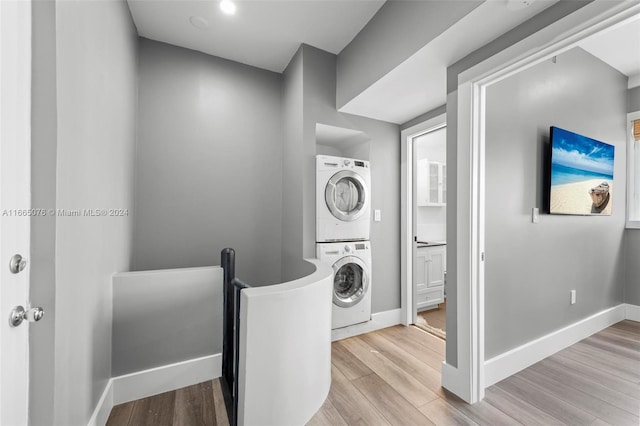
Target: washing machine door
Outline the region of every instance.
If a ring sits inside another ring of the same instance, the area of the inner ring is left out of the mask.
[[[325,201],[328,208],[334,217],[346,222],[355,220],[361,217],[365,211],[365,206],[369,196],[368,190],[362,177],[358,174],[350,170],[343,170],[332,176],[325,188]]]
[[[347,308],[355,305],[363,299],[368,289],[369,283],[368,271],[364,263],[360,258],[353,256],[347,256],[342,258],[333,265],[334,277],[333,303],[340,307]]]

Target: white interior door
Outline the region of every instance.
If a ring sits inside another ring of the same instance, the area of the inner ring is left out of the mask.
[[[0,239],[0,425],[26,425],[28,421],[28,386],[29,378],[28,325],[27,320],[15,328],[10,325],[9,318],[13,307],[22,306],[28,310],[29,282],[29,266],[17,274],[10,271],[10,260],[16,253],[28,258],[30,253],[30,145],[31,49],[31,0],[0,0]]]

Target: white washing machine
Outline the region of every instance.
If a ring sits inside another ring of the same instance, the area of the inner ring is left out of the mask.
[[[317,155],[316,160],[316,242],[323,242],[370,240],[370,185],[371,179],[369,161],[321,155]]]
[[[332,323],[332,329],[339,328],[371,320],[371,254],[369,241],[356,242],[322,243],[316,244],[317,254],[318,259],[332,266],[334,273]]]

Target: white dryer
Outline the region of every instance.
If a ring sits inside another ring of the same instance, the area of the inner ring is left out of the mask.
[[[323,242],[369,240],[370,230],[370,189],[371,175],[368,161],[321,155],[317,155],[316,163],[316,242]]]
[[[316,244],[317,254],[318,259],[332,266],[334,272],[332,323],[332,329],[339,328],[371,320],[371,254],[369,241],[356,242],[322,243]]]

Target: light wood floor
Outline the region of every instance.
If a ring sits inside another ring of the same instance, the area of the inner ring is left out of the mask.
[[[431,326],[446,332],[446,301],[440,304],[439,304],[437,308],[419,312],[416,314],[421,317]]]
[[[310,422],[310,426],[337,425],[558,425],[640,425],[640,322],[623,321],[584,340],[487,389],[485,399],[472,407],[441,388],[439,372],[445,349],[443,341],[414,327],[397,326],[333,343],[332,348],[332,386],[326,402]],[[214,381],[114,407],[107,425],[208,425],[227,424],[218,382]]]

